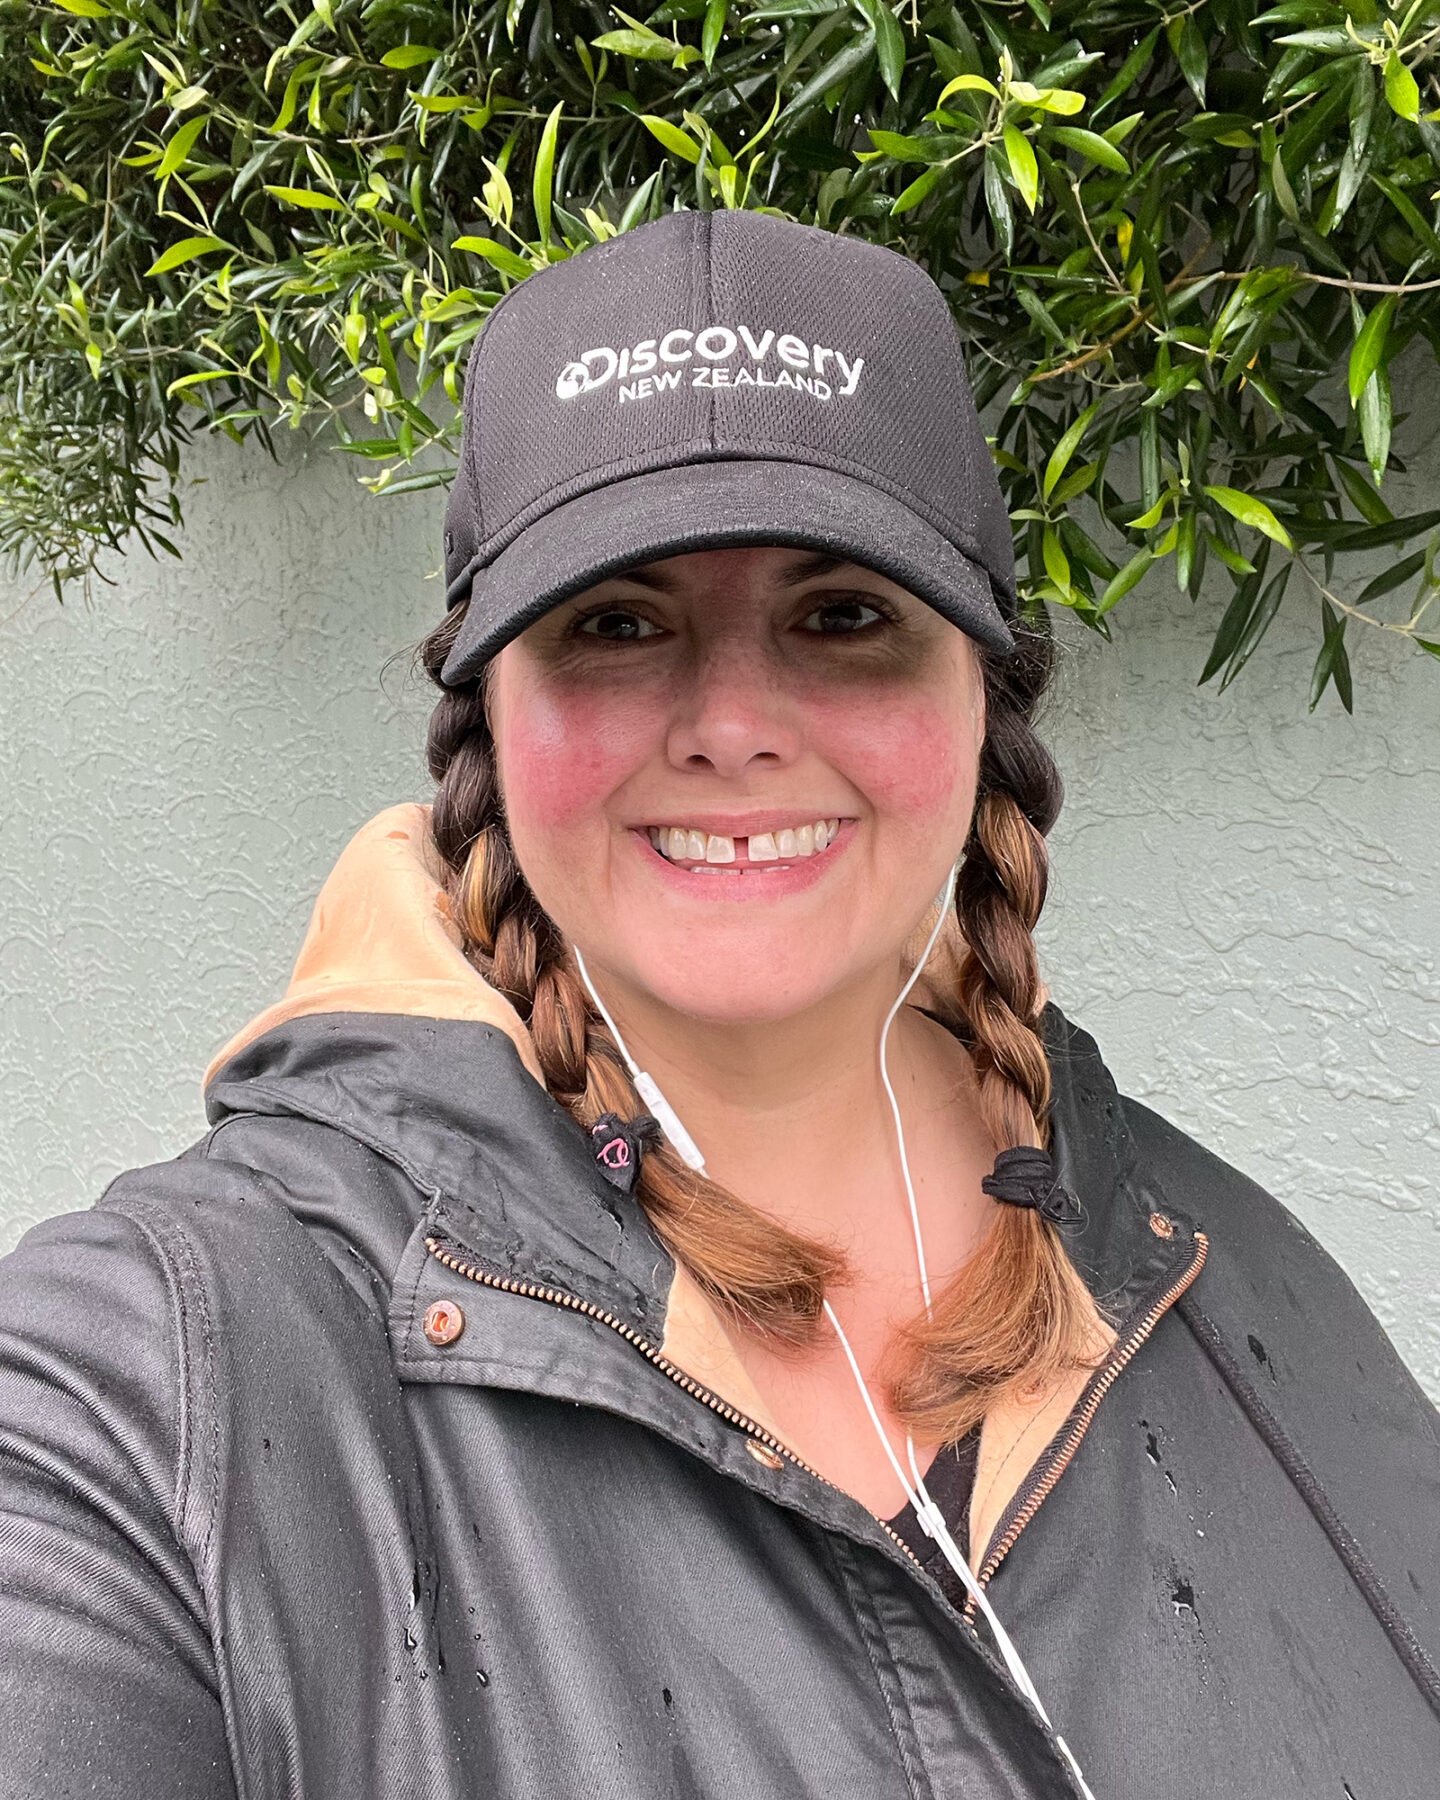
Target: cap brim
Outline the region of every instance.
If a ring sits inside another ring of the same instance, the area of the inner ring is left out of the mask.
[[[598,487],[545,513],[471,577],[471,605],[440,677],[449,686],[471,678],[506,644],[559,603],[610,575],[644,562],[705,549],[774,544],[840,554],[899,583],[971,637],[1001,653],[1014,647],[987,572],[903,503],[865,482],[830,469],[792,461],[734,459],[696,462],[634,476]],[[463,595],[465,577],[459,578],[450,599]]]

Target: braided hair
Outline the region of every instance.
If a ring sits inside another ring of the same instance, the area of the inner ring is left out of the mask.
[[[1046,896],[1046,838],[1062,801],[1059,775],[1031,724],[1050,677],[1054,649],[1047,636],[1021,626],[1014,657],[999,658],[976,646],[985,681],[987,720],[974,816],[957,883],[956,906],[965,945],[951,1010],[976,1072],[984,1122],[1000,1147],[1048,1144],[1049,1069],[1039,1029],[1042,993],[1032,932]],[[452,689],[439,676],[467,609],[463,601],[421,642],[417,656],[442,693],[429,722],[426,757],[436,785],[431,828],[467,957],[526,1021],[549,1092],[587,1129],[606,1111],[629,1117],[642,1109],[617,1046],[586,993],[562,935],[538,903],[521,870],[508,832],[482,675]],[[1083,1361],[1093,1314],[1089,1296],[1050,1223],[1034,1210],[1001,1205],[980,1247],[934,1300],[933,1313],[903,1331],[892,1395],[902,1421],[932,1441],[954,1442],[1010,1391],[1039,1388]],[[658,1235],[732,1327],[799,1349],[818,1339],[826,1293],[848,1274],[842,1252],[790,1230],[688,1167],[667,1143],[644,1157],[636,1192]]]

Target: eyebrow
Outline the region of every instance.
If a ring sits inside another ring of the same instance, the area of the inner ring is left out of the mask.
[[[840,568],[852,566],[853,559],[833,553],[815,552],[798,557],[778,578],[781,587],[792,587]],[[681,584],[675,576],[644,567],[636,567],[619,572],[610,579],[634,583],[661,593],[673,593]]]

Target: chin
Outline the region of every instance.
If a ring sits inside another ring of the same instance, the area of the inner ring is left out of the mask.
[[[616,964],[634,985],[674,1012],[717,1026],[739,1026],[780,1022],[811,1009],[843,985],[843,971],[853,953],[853,945],[838,938],[828,954],[825,935],[807,932],[802,946],[792,934],[734,932],[710,935],[700,944],[689,931],[681,936],[661,930],[634,938]]]

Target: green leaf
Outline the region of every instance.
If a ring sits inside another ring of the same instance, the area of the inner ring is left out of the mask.
[[[1440,642],[1432,641],[1417,637],[1413,640],[1420,648],[1436,658],[1440,658]]]
[[[1392,396],[1388,373],[1383,367],[1376,369],[1361,393],[1359,405],[1359,415],[1363,442],[1376,487],[1380,487],[1388,458],[1392,427]]]
[[[1103,92],[1091,110],[1092,125],[1100,115],[1126,94],[1148,67],[1157,44],[1161,28],[1156,26],[1129,52],[1116,75]]]
[[[1070,564],[1054,528],[1048,524],[1043,527],[1042,556],[1046,573],[1062,594],[1068,594],[1072,586]]]
[[[1277,203],[1285,217],[1293,223],[1298,221],[1299,215],[1298,204],[1283,161],[1281,151],[1277,149],[1271,159],[1270,169],[1272,184]]]
[[[875,51],[875,33],[868,28],[818,69],[787,102],[779,117],[779,125],[783,126],[803,114],[809,107],[868,63]]]
[[[196,385],[219,379],[232,378],[232,370],[202,371],[186,374],[169,383],[165,391],[167,398],[178,392],[183,392]]]
[[[997,88],[984,77],[977,74],[963,73],[948,81],[938,97],[937,106],[943,106],[945,101],[955,93],[965,91],[977,91],[984,92],[998,99],[999,95]]]
[[[1350,668],[1344,640],[1349,615],[1336,613],[1330,602],[1322,597],[1321,604],[1324,629],[1322,644],[1314,666],[1309,701],[1309,711],[1313,713],[1326,687],[1333,678],[1337,692],[1347,712],[1353,712],[1353,698]]]
[[[1269,542],[1261,545],[1256,566],[1247,578],[1237,582],[1197,685],[1205,684],[1228,663],[1234,654],[1255,611],[1270,552]]]
[[[1128,521],[1128,528],[1133,529],[1152,529],[1157,526],[1171,497],[1171,492],[1167,491],[1144,513],[1135,519]]]
[[[1097,602],[1097,612],[1106,613],[1139,583],[1157,558],[1152,551],[1146,547],[1131,557],[1109,583]]]
[[[81,17],[96,18],[104,18],[113,16],[109,7],[99,4],[99,0],[54,0],[54,3],[67,12]]]
[[[1013,100],[1040,110],[1070,117],[1084,109],[1085,96],[1077,91],[1058,88],[1042,88],[1025,81],[1013,81],[1009,89],[1009,97]]]
[[[1397,51],[1392,48],[1385,62],[1384,82],[1386,98],[1392,110],[1403,119],[1417,121],[1419,116],[1420,94],[1416,79],[1400,58]]]
[[[263,184],[266,192],[287,204],[312,210],[339,211],[346,210],[343,202],[330,195],[311,189],[268,184]]]
[[[1387,294],[1371,312],[1356,336],[1349,362],[1348,377],[1349,394],[1352,407],[1356,406],[1364,389],[1381,362],[1384,354],[1390,321],[1395,309],[1395,297]]]
[[[405,70],[439,58],[446,53],[438,48],[426,45],[404,44],[387,51],[380,59],[382,65],[395,70]]]
[[[1034,151],[1028,140],[1014,124],[1006,124],[1003,131],[1003,139],[1011,173],[1028,209],[1032,212],[1036,209],[1038,193],[1038,167]]]
[[[659,185],[661,172],[657,170],[641,184],[631,196],[622,213],[617,229],[621,233],[633,228],[643,220]]]
[[[1006,186],[1000,172],[998,151],[991,145],[984,154],[983,190],[994,230],[1007,262],[1013,253],[1014,241],[1014,229],[1013,214]]]
[[[487,237],[463,236],[453,241],[451,249],[469,251],[482,257],[501,272],[518,280],[524,279],[534,272],[532,265],[504,246]]]
[[[702,31],[702,55],[706,69],[710,69],[724,33],[728,15],[728,0],[707,0]]]
[[[864,17],[875,35],[876,51],[883,82],[894,99],[899,99],[905,61],[905,41],[900,25],[887,0],[853,0],[853,4]]]
[[[1205,485],[1203,493],[1241,523],[1259,531],[1288,549],[1294,548],[1291,536],[1266,503],[1252,496],[1227,486]]]
[[[556,104],[548,116],[538,147],[532,180],[532,198],[542,251],[548,248],[550,239],[555,155],[559,125],[563,108],[563,101]]]
[[[668,150],[692,164],[698,164],[702,153],[702,146],[690,134],[666,119],[653,114],[640,114],[641,121],[658,141]]]
[[[590,41],[594,47],[633,59],[675,61],[679,53],[679,46],[672,40],[653,33],[648,34],[632,29],[622,29],[606,33]]]
[[[1177,32],[1178,21],[1172,21],[1166,29],[1182,73],[1201,107],[1205,106],[1208,63],[1208,52],[1204,36],[1197,25],[1193,14],[1187,14]]]
[[[932,163],[945,161],[965,146],[965,140],[954,134],[930,136],[914,136],[872,129],[868,133],[876,148],[885,154],[900,160]]]
[[[224,241],[212,235],[193,235],[180,240],[161,254],[145,272],[149,276],[161,274],[208,253],[228,247]]]
[[[168,142],[164,154],[153,172],[155,180],[160,181],[175,173],[186,161],[192,148],[207,122],[207,115],[201,115],[181,127]]]
[[[937,184],[944,172],[943,165],[932,165],[908,185],[896,198],[891,209],[891,216],[909,210],[919,203]]]
[[[1222,678],[1220,686],[1222,692],[1235,680],[1258,646],[1277,613],[1286,589],[1293,564],[1288,564],[1271,581],[1264,591],[1240,634],[1240,640]]]
[[[1436,260],[1440,262],[1440,237],[1406,194],[1393,182],[1371,168],[1370,180],[1386,197],[1410,228],[1417,240]]]
[[[1375,577],[1361,592],[1354,601],[1356,605],[1363,606],[1391,592],[1418,574],[1425,565],[1427,553],[1422,549],[1403,559],[1392,568]]]
[[[1098,399],[1076,418],[1061,437],[1048,461],[1042,485],[1043,498],[1048,501],[1051,495],[1095,415],[1099,410],[1104,401]]]
[[[1077,127],[1058,126],[1051,128],[1049,135],[1051,139],[1082,154],[1098,165],[1121,174],[1129,174],[1129,163],[1121,152],[1099,134]]]
[[[1335,474],[1347,495],[1365,520],[1372,525],[1387,525],[1393,522],[1395,516],[1380,497],[1346,461],[1334,456],[1333,465]]]

